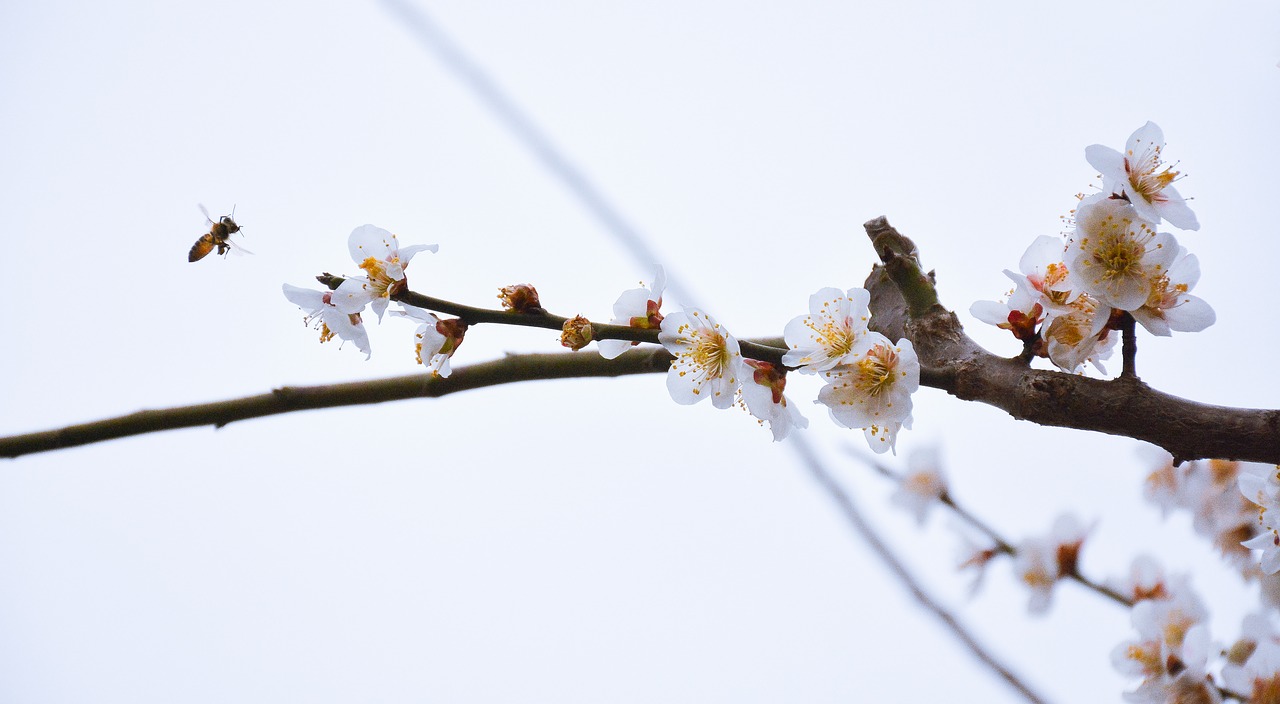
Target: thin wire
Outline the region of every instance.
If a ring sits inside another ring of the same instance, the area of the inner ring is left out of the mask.
[[[586,208],[634,258],[650,272],[655,271],[661,263],[659,257],[649,246],[644,235],[623,216],[580,169],[574,165],[525,112],[519,108],[476,62],[472,60],[424,10],[407,0],[382,0],[382,4],[401,21],[415,39],[463,82],[475,95],[541,162]],[[667,270],[666,288],[682,304],[691,305],[698,299]]]
[[[583,204],[637,260],[650,269],[656,269],[660,261],[645,241],[645,236],[627,222],[600,191],[555,146],[536,125],[460,47],[419,7],[406,0],[382,0],[384,6],[397,16],[416,39],[472,90],[481,101]],[[924,608],[937,618],[979,659],[1030,702],[1041,704],[1045,701],[985,649],[967,629],[928,595],[861,515],[847,494],[823,468],[806,437],[793,433],[788,442],[815,480],[835,501],[850,524]],[[687,306],[695,300],[671,272],[667,270],[666,287],[675,297]]]

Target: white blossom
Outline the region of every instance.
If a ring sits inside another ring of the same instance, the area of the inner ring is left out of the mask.
[[[1215,312],[1205,301],[1189,293],[1198,281],[1200,273],[1198,259],[1181,246],[1179,252],[1167,272],[1153,280],[1147,303],[1131,312],[1136,321],[1154,335],[1169,336],[1172,331],[1189,332],[1198,332],[1213,324],[1216,319]]]
[[[1054,586],[1059,579],[1075,573],[1078,555],[1088,530],[1074,515],[1066,514],[1056,519],[1048,536],[1028,538],[1017,546],[1014,558],[1014,569],[1019,578],[1031,591],[1028,606],[1029,613],[1038,614],[1045,612],[1050,604]]]
[[[793,402],[785,396],[786,371],[770,363],[751,359],[743,359],[741,396],[746,409],[763,423],[768,422],[774,441],[780,441],[786,438],[793,428],[808,428],[808,420],[801,415]]]
[[[655,329],[660,327],[663,318],[660,311],[665,283],[665,271],[660,267],[655,274],[653,282],[649,286],[632,289],[623,292],[614,304],[612,324],[644,329]],[[598,347],[600,355],[607,359],[614,359],[638,343],[624,340],[599,340]]]
[[[462,342],[467,326],[457,319],[442,320],[434,314],[422,308],[403,304],[403,309],[391,313],[421,322],[415,333],[415,355],[418,363],[427,368],[434,376],[447,377],[451,374],[450,359]]]
[[[742,372],[742,358],[738,342],[711,317],[699,310],[692,308],[666,316],[662,322],[659,338],[664,347],[675,356],[667,375],[667,387],[673,399],[678,403],[688,405],[710,397],[715,408],[726,408],[733,405]]]
[[[792,319],[784,329],[784,338],[790,350],[783,356],[782,363],[804,373],[816,373],[831,369],[858,355],[865,348],[870,314],[868,310],[869,294],[864,288],[853,288],[846,292],[836,288],[830,287],[821,289],[809,298],[810,313]]]
[[[1142,219],[1134,208],[1126,202],[1100,194],[1082,201],[1076,211],[1076,229],[1064,255],[1071,289],[1094,295],[1103,306],[1129,311],[1142,307],[1151,298],[1152,282],[1167,274],[1179,248],[1173,236],[1156,230],[1154,225]]]
[[[863,346],[863,352],[855,357],[846,357],[844,363],[822,372],[827,382],[820,391],[817,402],[827,406],[832,419],[842,427],[863,429],[872,450],[878,454],[895,448],[897,432],[903,427],[910,428],[912,404],[911,396],[919,387],[919,363],[910,340],[902,339],[895,345],[880,333],[866,332],[868,345]]]
[[[335,292],[305,289],[287,284],[283,284],[283,292],[288,300],[298,306],[305,312],[304,324],[319,327],[321,343],[326,342],[336,336],[344,342],[351,341],[362,352],[366,353],[366,360],[371,354],[368,335],[358,312],[352,313],[343,312],[334,303]]]
[[[349,238],[349,251],[356,264],[366,272],[366,277],[349,277],[334,291],[334,303],[346,313],[358,313],[368,304],[381,321],[392,294],[398,293],[407,286],[405,271],[414,255],[422,251],[438,251],[438,245],[417,245],[401,248],[395,235],[384,229],[366,224],[354,229]]]
[[[1172,184],[1179,174],[1163,163],[1161,158],[1165,144],[1162,131],[1154,122],[1148,122],[1129,137],[1124,154],[1103,145],[1093,145],[1086,148],[1086,160],[1103,176],[1103,192],[1126,196],[1143,218],[1157,224],[1162,218],[1180,229],[1196,230],[1200,227],[1194,214]]]
[[[1102,360],[1109,358],[1117,338],[1107,327],[1111,312],[1110,308],[1101,305],[1091,296],[1081,295],[1070,304],[1070,312],[1056,317],[1048,324],[1043,333],[1050,361],[1064,371],[1077,372],[1087,361],[1105,374]]]
[[[942,469],[938,447],[931,446],[916,449],[909,453],[907,460],[908,469],[902,477],[898,487],[890,499],[892,503],[904,509],[914,516],[918,524],[923,525],[929,510],[934,504],[938,503],[947,490],[947,483]]]
[[[1255,537],[1242,543],[1245,547],[1262,552],[1261,569],[1265,574],[1274,574],[1280,571],[1280,465],[1264,474],[1243,472],[1239,475],[1238,482],[1241,493],[1258,508],[1256,515],[1259,532]]]

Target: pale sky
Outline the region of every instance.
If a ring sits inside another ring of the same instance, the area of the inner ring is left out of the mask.
[[[742,412],[673,404],[659,376],[514,385],[430,400],[286,415],[231,425],[160,433],[0,463],[0,702],[679,702],[1020,701],[921,612],[860,543],[788,449]],[[1096,181],[1082,153],[1094,142],[1118,148],[1147,119],[1161,124],[1202,230],[1177,236],[1202,262],[1197,293],[1217,309],[1218,323],[1202,333],[1140,338],[1139,373],[1157,389],[1213,404],[1275,408],[1273,284],[1280,252],[1270,211],[1280,158],[1280,6],[1261,1],[1236,3],[908,3],[438,2],[423,6],[636,228],[701,306],[741,337],[777,335],[818,288],[860,286],[874,260],[860,223],[882,214],[916,241],[946,303],[993,352],[1014,355],[1017,343],[966,314],[973,300],[998,298],[1031,239],[1062,232],[1061,218]],[[0,436],[137,411],[245,396],[279,386],[341,382],[413,373],[412,324],[392,318],[371,327],[373,358],[317,341],[279,286],[308,286],[318,272],[355,273],[345,245],[351,229],[368,222],[441,250],[413,260],[413,289],[470,305],[495,306],[498,286],[531,281],[553,312],[605,320],[618,293],[652,277],[382,3],[121,3],[48,2],[0,4],[0,215],[10,298],[0,374]],[[897,467],[913,449],[941,444],[955,495],[1013,540],[1044,532],[1068,510],[1093,525],[1082,568],[1098,579],[1127,572],[1132,556],[1148,551],[1191,579],[1211,607],[1213,637],[1230,642],[1254,594],[1219,563],[1181,515],[1165,520],[1140,498],[1146,468],[1133,441],[1024,423],[929,388],[916,394],[915,428],[900,435]],[[1047,617],[1028,618],[1025,591],[999,563],[971,599],[952,520],[938,510],[924,531],[886,502],[892,488],[848,456],[866,443],[811,404],[819,383],[794,376],[789,390],[811,422],[808,438],[933,592],[1051,701],[1112,701],[1137,684],[1111,671],[1109,650],[1130,634],[1128,613],[1066,583]],[[482,327],[470,331],[455,367],[515,352],[559,351],[553,332]],[[236,216],[253,256],[186,262],[187,249],[206,228],[196,204]]]

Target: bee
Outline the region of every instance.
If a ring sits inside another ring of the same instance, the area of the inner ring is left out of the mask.
[[[204,234],[194,243],[189,252],[189,262],[195,262],[205,257],[216,247],[219,255],[225,256],[228,251],[235,250],[246,253],[251,253],[230,240],[231,234],[238,232],[242,229],[233,219],[234,214],[221,216],[217,221],[213,220],[204,206],[200,205],[200,209],[205,217],[210,230]]]

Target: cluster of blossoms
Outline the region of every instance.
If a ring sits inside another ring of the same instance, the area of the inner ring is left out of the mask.
[[[1207,460],[1188,462],[1176,467],[1169,453],[1159,451],[1154,468],[1147,477],[1144,490],[1146,498],[1161,509],[1162,515],[1167,516],[1174,510],[1182,510],[1192,514],[1194,531],[1217,548],[1227,563],[1239,570],[1243,577],[1251,580],[1280,569],[1280,553],[1273,558],[1276,568],[1260,572],[1249,543],[1259,535],[1259,509],[1249,499],[1258,497],[1249,491],[1268,472],[1265,465],[1224,460]]]
[[[1266,575],[1275,576],[1280,570],[1280,465],[1273,468],[1269,467],[1250,473],[1240,473],[1238,480],[1238,485],[1242,494],[1249,500],[1251,512],[1255,520],[1253,527],[1257,535],[1241,543],[1245,547],[1262,551],[1261,569]]]
[[[1157,560],[1145,555],[1134,558],[1127,577],[1096,588],[1131,606],[1130,622],[1137,635],[1117,645],[1111,653],[1112,664],[1120,674],[1142,679],[1135,689],[1124,694],[1124,700],[1147,704],[1218,703],[1229,697],[1253,704],[1280,703],[1280,633],[1274,621],[1277,587],[1264,579],[1262,598],[1267,609],[1244,618],[1241,636],[1228,645],[1210,640],[1209,611],[1184,574],[1168,578]],[[1266,473],[1256,466],[1214,461],[1173,469],[1172,462],[1154,472],[1148,482],[1148,497],[1163,508],[1182,508],[1194,512],[1197,531],[1213,539],[1221,547],[1245,534],[1258,534],[1244,545],[1264,550],[1263,571],[1280,570],[1274,515],[1280,510],[1280,466]],[[978,567],[980,580],[986,565],[1001,552],[1013,555],[1015,574],[1030,590],[1029,612],[1040,615],[1049,607],[1054,586],[1066,577],[1087,581],[1079,572],[1079,557],[1088,529],[1070,514],[1058,517],[1048,535],[1028,538],[1015,546],[1000,544],[982,548],[969,545],[963,567]],[[932,456],[917,462],[912,458],[910,471],[902,477],[894,501],[917,515],[946,496],[947,488]],[[1235,553],[1226,554],[1228,561],[1240,566],[1239,543],[1234,541]],[[1243,513],[1249,513],[1262,529],[1239,523]],[[1240,510],[1245,496],[1256,504],[1252,510]],[[1256,565],[1245,576],[1258,575]]]
[[[744,357],[739,342],[716,320],[700,309],[690,308],[663,316],[661,310],[663,275],[659,272],[652,286],[625,291],[614,306],[613,324],[660,330],[659,340],[674,357],[665,382],[674,401],[688,405],[710,397],[715,408],[726,408],[738,404],[769,426],[776,441],[786,438],[793,428],[806,428],[808,423],[785,394],[787,370],[822,376],[826,383],[815,402],[826,405],[833,420],[842,427],[863,429],[872,449],[879,454],[894,448],[899,429],[911,426],[911,394],[919,387],[919,364],[909,339],[895,342],[869,329],[868,291],[858,288],[846,291],[826,287],[810,297],[810,313],[793,319],[783,330],[788,350],[779,364]],[[600,341],[600,353],[609,359],[618,356],[634,342]]]
[[[344,342],[350,341],[368,357],[371,351],[367,332],[362,322],[362,313],[368,305],[381,321],[393,295],[407,290],[406,269],[414,256],[421,251],[437,252],[438,245],[415,245],[401,248],[396,235],[372,225],[363,225],[354,229],[349,238],[349,251],[356,265],[365,272],[364,276],[347,277],[333,290],[311,290],[283,284],[284,296],[306,312],[305,323],[319,327],[321,343],[337,337]],[[450,373],[449,359],[462,341],[467,325],[456,319],[443,320],[423,309],[406,305],[392,314],[421,322],[415,334],[417,360],[437,375],[447,377]]]
[[[869,329],[868,294],[864,289],[822,289],[810,299],[811,315],[799,316],[785,327],[788,347],[781,364],[743,357],[738,341],[704,311],[693,308],[663,316],[661,309],[665,278],[660,269],[652,284],[624,292],[614,305],[613,325],[657,332],[659,341],[674,357],[667,378],[667,387],[676,402],[689,405],[709,397],[716,408],[741,407],[769,426],[775,440],[787,438],[793,428],[806,428],[808,423],[785,394],[787,370],[821,375],[827,383],[817,401],[828,406],[833,419],[844,427],[864,429],[874,451],[882,453],[894,447],[899,428],[911,426],[911,395],[919,386],[919,366],[909,340],[891,341]],[[395,234],[369,224],[356,228],[349,237],[350,256],[366,275],[343,278],[332,291],[308,290],[285,284],[284,295],[306,312],[305,322],[318,326],[322,343],[336,337],[370,355],[369,339],[361,315],[368,305],[381,320],[392,299],[409,291],[405,271],[416,253],[437,250],[436,245],[401,247]],[[391,313],[421,323],[414,334],[416,359],[434,374],[445,378],[451,374],[450,360],[465,336],[468,324],[460,319],[443,319],[420,307],[401,303],[402,308]],[[500,288],[499,297],[508,314],[548,316],[533,285],[519,284]],[[593,325],[580,315],[563,323],[562,344],[577,350],[593,341]],[[605,339],[597,341],[602,357],[614,359],[638,342]]]
[[[1166,579],[1160,566],[1151,558],[1143,556],[1135,559],[1128,584],[1118,590],[1134,602],[1129,617],[1138,638],[1120,643],[1112,652],[1112,664],[1121,674],[1144,678],[1137,690],[1125,693],[1125,700],[1135,702],[1220,702],[1221,695],[1208,672],[1208,662],[1212,649],[1207,622],[1208,612],[1203,603],[1191,590],[1185,577]]]
[[[1231,645],[1211,644],[1207,625],[1208,611],[1183,580],[1165,580],[1161,570],[1150,557],[1135,561],[1130,591],[1120,590],[1135,602],[1130,617],[1139,638],[1120,644],[1113,653],[1113,664],[1123,674],[1143,677],[1143,682],[1125,698],[1137,702],[1223,701],[1223,691],[1249,702],[1280,702],[1280,633],[1275,629],[1272,612],[1280,606],[1280,519],[1280,467],[1223,460],[1203,460],[1175,466],[1170,456],[1164,453],[1146,481],[1145,496],[1166,515],[1178,509],[1192,514],[1194,531],[1211,542],[1244,579],[1259,581],[1263,611],[1245,617],[1241,636]],[[1210,656],[1223,655],[1219,679],[1210,673]],[[1261,566],[1253,554],[1261,550]]]
[[[674,356],[667,378],[667,387],[676,402],[690,405],[709,397],[717,409],[738,405],[769,426],[775,440],[787,438],[793,428],[807,428],[808,422],[785,394],[787,371],[821,375],[826,382],[817,402],[827,405],[834,421],[847,428],[862,428],[876,453],[893,449],[899,429],[911,425],[911,395],[919,386],[919,365],[909,340],[893,342],[869,329],[868,292],[862,289],[822,289],[810,299],[811,315],[799,316],[786,327],[785,338],[789,348],[779,363],[744,357],[738,341],[706,313],[693,307],[664,316],[661,311],[664,276],[660,269],[652,284],[624,292],[614,305],[613,325],[656,331],[659,342]],[[342,278],[333,291],[308,290],[284,284],[284,295],[306,312],[305,322],[319,326],[321,342],[337,337],[369,355],[370,345],[361,315],[368,305],[381,321],[391,301],[409,290],[405,271],[416,253],[437,250],[436,245],[401,247],[395,234],[369,224],[356,228],[349,237],[350,255],[365,275]],[[402,303],[392,314],[419,322],[414,341],[417,360],[437,376],[446,377],[451,374],[450,361],[465,336],[468,324],[460,319],[443,319],[420,307]],[[498,294],[507,313],[548,317],[532,284],[504,286]],[[577,350],[593,341],[593,325],[580,315],[563,323],[562,344]],[[638,342],[605,339],[597,341],[602,356],[614,359]]]
[[[1115,589],[1133,602],[1130,618],[1137,637],[1119,644],[1112,652],[1112,664],[1121,674],[1142,678],[1140,686],[1124,695],[1127,701],[1148,703],[1221,702],[1224,694],[1255,704],[1269,704],[1280,701],[1280,635],[1270,614],[1264,611],[1247,615],[1243,621],[1240,637],[1232,644],[1213,643],[1210,639],[1207,607],[1192,590],[1185,575],[1166,579],[1163,570],[1153,558],[1143,556],[1134,560],[1129,581]],[[1211,672],[1211,656],[1222,656],[1219,680]]]
[[[1220,702],[1226,695],[1257,703],[1280,702],[1280,634],[1275,629],[1272,612],[1280,605],[1280,553],[1276,516],[1280,508],[1280,468],[1225,460],[1203,460],[1175,466],[1170,456],[1164,452],[1146,480],[1145,495],[1166,516],[1177,509],[1191,513],[1195,532],[1210,541],[1245,579],[1259,581],[1263,611],[1246,617],[1239,640],[1229,645],[1210,642],[1207,608],[1191,590],[1185,577],[1166,579],[1160,566],[1148,556],[1135,559],[1129,581],[1114,588],[1133,603],[1130,620],[1138,638],[1120,644],[1113,652],[1112,661],[1119,673],[1142,678],[1140,685],[1124,697],[1133,702]],[[1222,654],[1220,675],[1215,678],[1211,660]],[[1261,569],[1254,554],[1255,549],[1262,552]]]
[[[979,301],[970,308],[975,318],[1008,330],[1039,356],[1046,356],[1062,370],[1077,372],[1087,361],[1104,372],[1101,361],[1110,355],[1121,316],[1127,313],[1154,335],[1169,336],[1173,331],[1197,332],[1214,323],[1215,315],[1208,303],[1189,293],[1199,279],[1199,262],[1168,233],[1157,231],[1162,221],[1181,229],[1198,230],[1197,219],[1172,184],[1179,174],[1161,160],[1165,142],[1160,128],[1150,121],[1130,136],[1124,154],[1101,144],[1088,147],[1084,156],[1102,176],[1102,191],[1081,200],[1074,213],[1075,228],[1065,239],[1043,236],[1034,241],[1020,260],[1020,273],[1004,272],[1016,284],[1004,302]]]
[[[1029,611],[1036,615],[1048,609],[1056,583],[1071,577],[1129,606],[1134,636],[1117,645],[1111,653],[1112,664],[1120,674],[1141,679],[1137,686],[1124,694],[1124,700],[1149,704],[1213,703],[1234,699],[1252,704],[1280,704],[1280,630],[1276,628],[1275,612],[1280,606],[1280,467],[1217,460],[1190,462],[1177,467],[1165,452],[1147,479],[1145,494],[1166,515],[1175,509],[1190,512],[1196,532],[1211,541],[1245,578],[1260,581],[1262,610],[1245,617],[1239,638],[1229,644],[1211,640],[1208,608],[1191,587],[1187,575],[1168,577],[1156,559],[1145,555],[1134,558],[1127,577],[1097,586],[1079,573],[1080,552],[1089,529],[1072,515],[1059,516],[1048,535],[1031,537],[1012,546],[982,528],[992,542],[985,547],[968,544],[962,567],[977,567],[979,580],[987,564],[1000,554],[1011,554],[1016,577],[1030,589]],[[908,459],[908,471],[901,476],[893,501],[922,520],[930,505],[944,501],[975,526],[981,525],[952,502],[934,451],[915,451]],[[1262,551],[1261,570],[1250,549]]]

